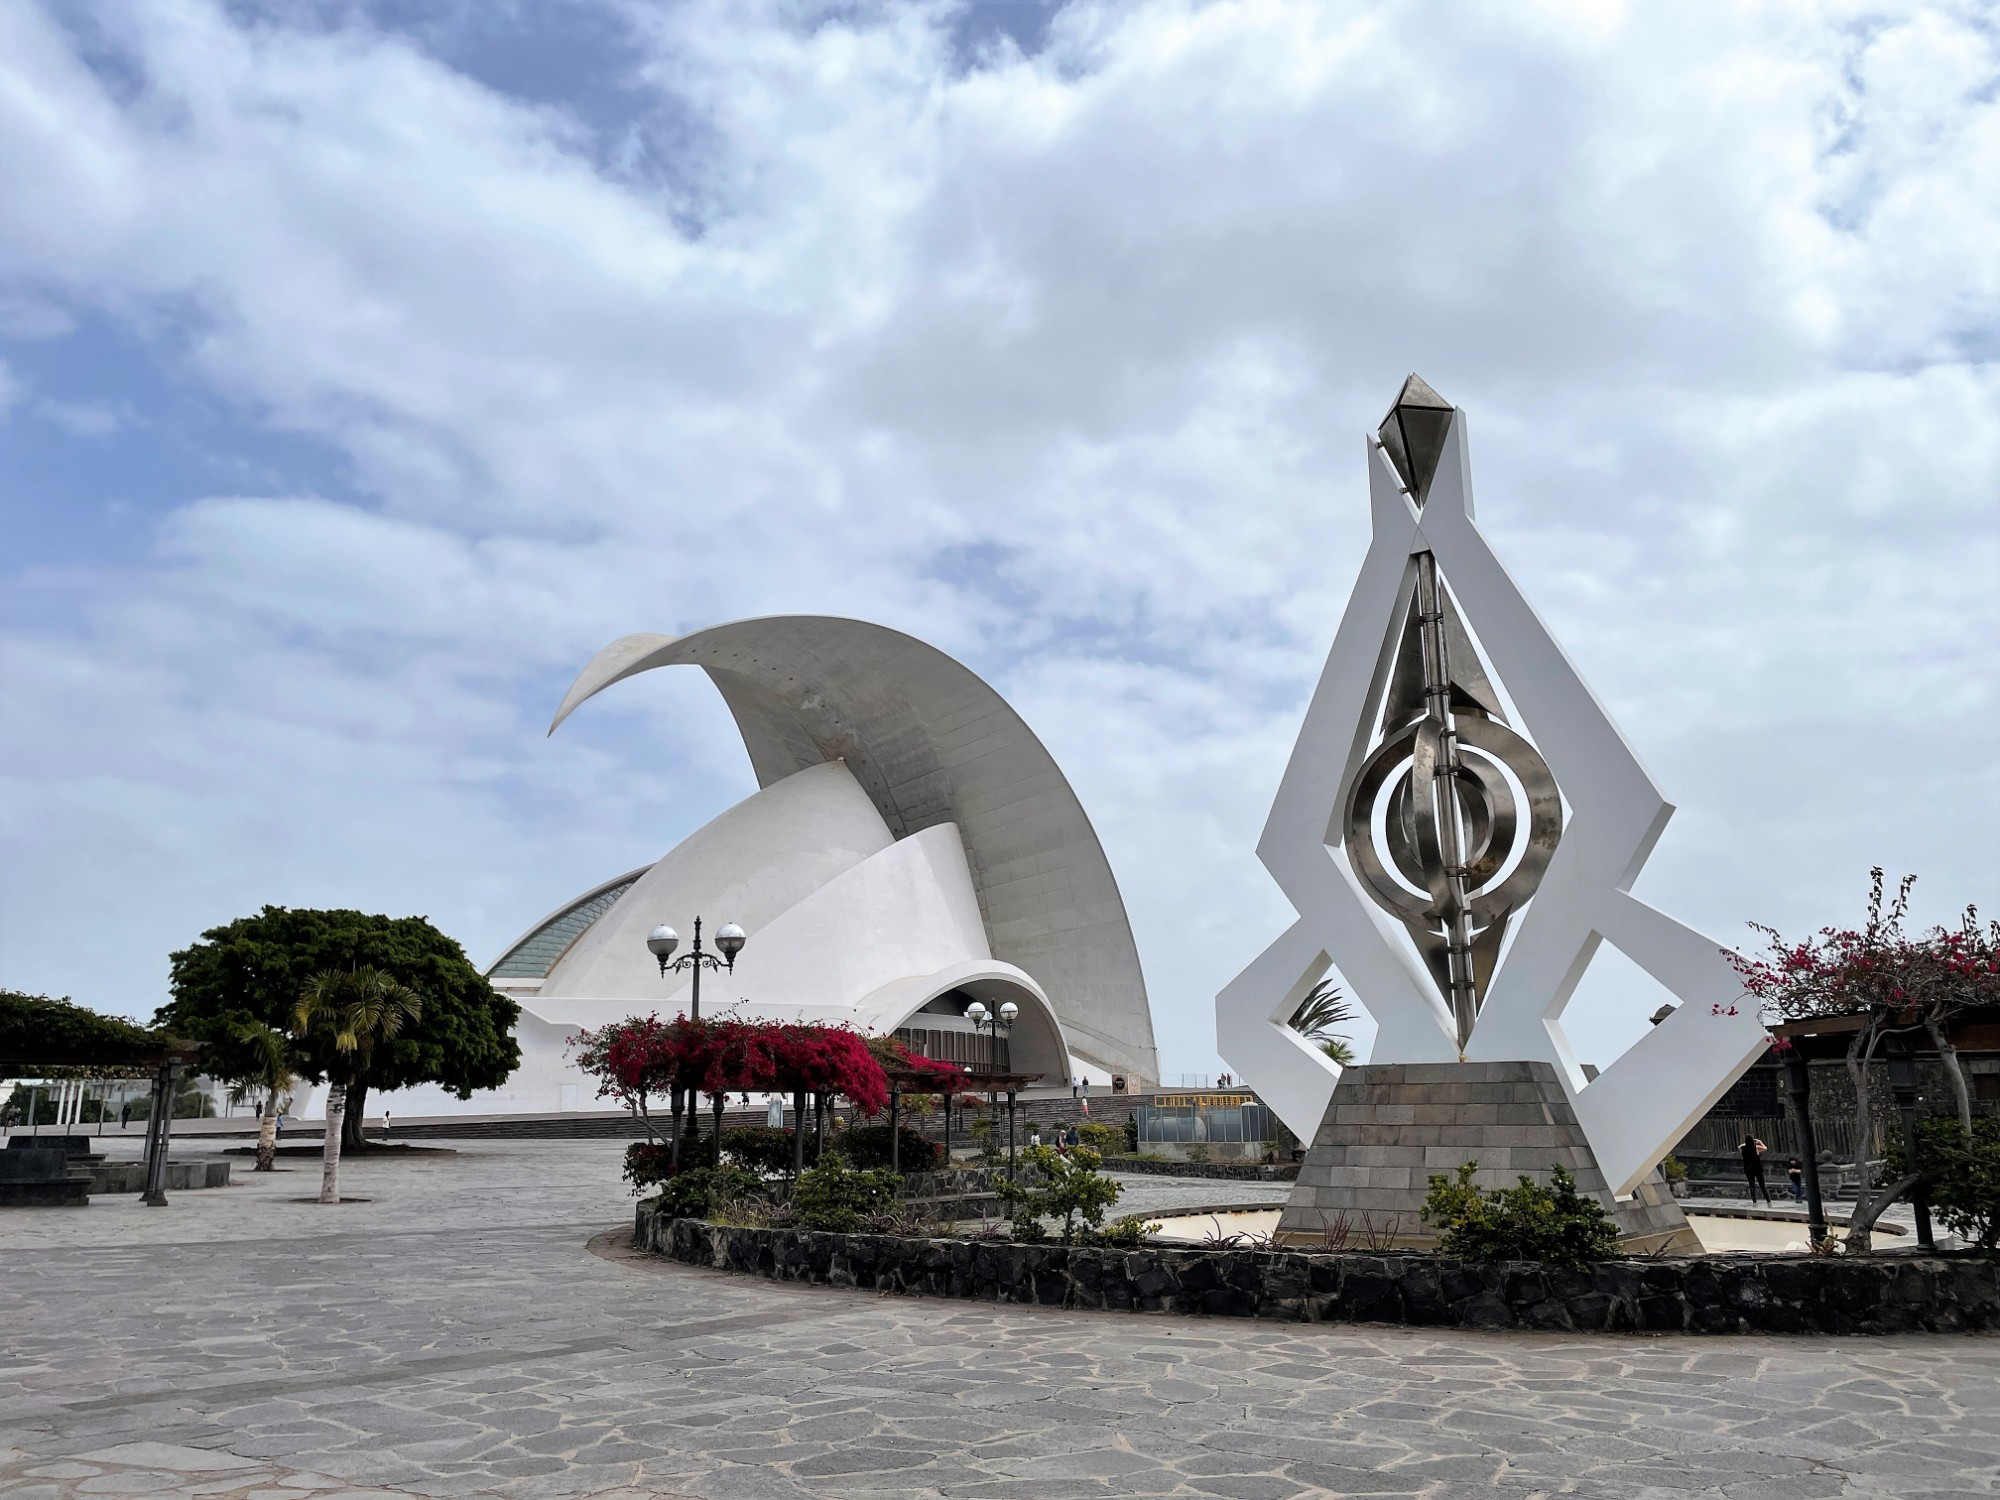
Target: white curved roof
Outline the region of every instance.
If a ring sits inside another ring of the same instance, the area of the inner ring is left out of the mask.
[[[1139,960],[1115,879],[1086,814],[1047,749],[997,692],[957,661],[912,637],[864,621],[796,615],[718,625],[680,637],[636,633],[612,643],[588,664],[564,697],[550,733],[581,703],[619,680],[656,667],[686,664],[706,669],[736,719],[760,786],[768,787],[812,766],[843,760],[897,840],[947,822],[958,826],[993,957],[1030,973],[1046,991],[1077,1051],[1113,1070],[1157,1078],[1157,1055]]]

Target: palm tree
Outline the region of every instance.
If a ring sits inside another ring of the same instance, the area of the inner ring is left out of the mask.
[[[1309,991],[1291,1017],[1289,1025],[1315,1044],[1338,1067],[1352,1066],[1355,1058],[1347,1038],[1332,1029],[1352,1021],[1356,1018],[1332,980],[1322,980]]]
[[[233,1027],[234,1035],[253,1054],[254,1060],[240,1083],[263,1091],[265,1096],[256,1155],[255,1171],[274,1171],[279,1101],[292,1090],[296,1071],[291,1039],[281,1032],[259,1021],[247,1020]]]
[[[317,1028],[329,1029],[335,1053],[346,1065],[329,1068],[320,1204],[338,1204],[337,1178],[347,1086],[366,1074],[375,1046],[398,1035],[406,1022],[416,1022],[422,1015],[422,999],[415,991],[370,966],[346,971],[323,971],[309,980],[300,996],[294,1019],[295,1028],[301,1035]]]

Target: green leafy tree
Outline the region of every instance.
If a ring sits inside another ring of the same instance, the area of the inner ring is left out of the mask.
[[[348,1078],[342,1109],[346,1150],[362,1149],[361,1124],[368,1094],[435,1082],[466,1099],[476,1090],[498,1087],[519,1066],[520,1054],[512,1033],[520,1007],[494,990],[454,941],[421,917],[393,918],[347,910],[265,908],[260,913],[208,930],[197,943],[171,956],[171,998],[154,1023],[209,1044],[202,1058],[204,1070],[221,1077],[246,1077],[258,1063],[256,1045],[243,1040],[237,1029],[249,1021],[288,1031],[305,985],[318,973],[372,968],[422,996],[422,1018],[375,1048],[361,1072],[353,1077],[325,1031],[300,1039],[295,1048],[298,1075],[317,1085],[335,1074]]]
[[[422,1019],[422,999],[414,990],[373,968],[363,967],[345,971],[325,971],[311,978],[301,992],[294,1013],[295,1034],[307,1043],[331,1044],[330,1084],[323,1142],[323,1178],[320,1203],[338,1204],[337,1171],[342,1145],[342,1115],[348,1084],[366,1074],[378,1046],[393,1042],[405,1027]]]
[[[1003,1198],[1010,1202],[1015,1238],[1026,1240],[1040,1239],[1043,1219],[1060,1220],[1060,1236],[1066,1245],[1095,1230],[1122,1192],[1118,1183],[1096,1171],[1102,1161],[1097,1152],[1083,1146],[1063,1153],[1050,1146],[1029,1147],[1020,1157],[1029,1169],[1030,1185],[1003,1181],[997,1185]]]
[[[293,1087],[296,1071],[292,1039],[285,1033],[260,1021],[243,1021],[233,1028],[235,1037],[253,1055],[252,1067],[232,1081],[262,1093],[264,1098],[254,1170],[261,1172],[274,1171],[277,1140],[277,1120],[280,1103]]]
[[[1918,1148],[1927,1201],[1945,1228],[1986,1254],[2000,1253],[2000,1117],[1984,1116],[1974,1119],[1969,1139],[1951,1118],[1933,1118],[1920,1123]],[[1901,1139],[1897,1139],[1890,1148],[1890,1170],[1897,1175],[1914,1171],[1907,1159]]]

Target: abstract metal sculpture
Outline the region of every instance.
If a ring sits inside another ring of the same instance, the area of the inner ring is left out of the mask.
[[[1287,1023],[1304,994],[1333,961],[1379,1027],[1370,1062],[1545,1061],[1554,1064],[1613,1191],[1628,1193],[1764,1046],[1764,1032],[1717,943],[1632,898],[1628,891],[1672,811],[1474,526],[1464,415],[1413,374],[1368,446],[1373,539],[1258,848],[1301,918],[1217,997],[1219,1049],[1305,1140],[1318,1128],[1337,1074]],[[1571,1055],[1559,1018],[1600,942],[1609,940],[1684,1002],[1593,1082]]]

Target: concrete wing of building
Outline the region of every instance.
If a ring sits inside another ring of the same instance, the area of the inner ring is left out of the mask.
[[[659,861],[588,890],[532,926],[487,971],[496,987],[520,1000],[523,1067],[503,1088],[462,1103],[427,1088],[396,1097],[409,1113],[587,1108],[587,1086],[562,1053],[577,1028],[686,1007],[687,976],[662,979],[644,941],[654,924],[669,920],[688,938],[694,915],[743,924],[751,938],[733,973],[703,978],[702,1013],[845,1022],[872,1033],[902,1030],[930,1054],[977,1062],[983,1044],[962,1015],[971,999],[1018,1005],[1010,1064],[1060,1081],[1078,1073],[1156,1081],[1159,1066],[1141,967],[1115,877],[1081,803],[1044,745],[996,691],[953,658],[909,636],[865,622],[825,617],[779,617],[726,624],[682,636],[628,635],[600,652],[569,689],[550,732],[586,700],[624,678],[666,665],[700,665],[717,685],[740,730],[761,790],[691,835]]]

